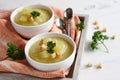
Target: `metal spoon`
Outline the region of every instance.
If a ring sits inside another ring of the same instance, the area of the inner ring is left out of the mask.
[[[67,26],[67,31],[69,37],[70,35],[70,25],[71,19],[73,15],[73,11],[72,8],[67,8],[65,11],[64,16],[66,20]]]
[[[58,28],[62,30],[64,34],[67,34],[66,28],[66,24],[61,18],[57,18],[56,20],[56,24]]]

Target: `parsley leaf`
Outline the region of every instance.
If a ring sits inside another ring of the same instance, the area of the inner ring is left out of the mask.
[[[51,54],[54,53],[54,49],[53,49],[56,45],[56,43],[51,42],[53,41],[48,41],[47,44],[48,47],[47,52]]]
[[[76,24],[77,29],[81,30],[84,29],[85,25],[84,27],[84,22],[80,22],[79,24]]]
[[[7,53],[8,57],[12,58],[14,60],[20,60],[25,58],[24,52],[22,50],[12,43],[7,43],[8,48]]]
[[[40,15],[41,14],[37,11],[32,11],[31,14],[33,18],[34,18]]]
[[[103,35],[101,31],[95,31],[92,37],[92,40],[91,47],[93,50],[98,49],[99,49],[98,46],[100,44],[102,44],[104,46],[108,53],[109,53],[109,51],[107,47],[104,43],[105,40],[108,40],[109,37],[107,35]]]

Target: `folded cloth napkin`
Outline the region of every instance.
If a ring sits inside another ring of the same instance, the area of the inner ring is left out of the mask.
[[[38,77],[45,78],[51,78],[62,77],[66,77],[66,74],[67,76],[69,72],[69,68],[68,70],[60,69],[53,71],[47,72],[39,71],[31,67],[26,60],[27,59],[21,60],[16,60],[14,61],[9,59],[1,60],[4,59],[6,56],[7,58],[7,48],[6,44],[7,42],[11,42],[15,44],[17,44],[15,45],[23,50],[24,50],[24,47],[27,41],[27,40],[20,36],[13,28],[10,21],[10,16],[13,10],[9,10],[9,11],[0,12],[0,71],[6,72],[10,72],[26,74]],[[76,44],[77,45],[78,45],[80,38],[80,33],[81,31],[77,29],[75,25],[79,23],[80,23],[80,21],[77,15],[74,14],[74,15],[71,21],[71,37],[75,40]],[[59,8],[53,7],[52,5],[51,9],[52,8],[55,14],[55,19],[58,17],[62,18],[63,20],[64,18],[64,10]],[[54,32],[62,33],[62,32],[55,24],[55,20],[54,22],[52,29],[49,31]]]

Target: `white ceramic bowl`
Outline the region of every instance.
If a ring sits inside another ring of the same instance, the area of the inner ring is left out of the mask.
[[[27,60],[30,64],[30,65],[39,70],[46,71],[50,71],[55,70],[61,68],[68,69],[73,63],[75,57],[76,49],[76,45],[72,38],[71,38],[68,36],[64,34],[57,33],[51,32],[47,32],[49,33],[43,33],[36,36],[35,36],[28,41],[25,47],[25,55]],[[39,40],[43,38],[45,38],[46,37],[58,37],[62,38],[66,40],[73,46],[73,50],[71,55],[67,58],[66,59],[59,62],[53,63],[48,63],[50,64],[38,62],[32,59],[29,55],[29,51],[31,47],[33,44],[34,43]]]
[[[54,20],[54,14],[53,10],[49,7],[45,5],[37,4],[33,4],[35,5],[30,5],[18,8],[13,11],[10,17],[11,21],[12,24],[15,30],[22,36],[26,38],[30,38],[36,35],[41,33],[48,32],[52,27]],[[29,26],[28,28],[28,26],[24,26],[16,23],[14,20],[15,15],[17,14],[22,10],[24,10],[22,9],[26,7],[35,8],[40,8],[47,9],[51,14],[51,18],[46,22],[45,23],[33,26]]]

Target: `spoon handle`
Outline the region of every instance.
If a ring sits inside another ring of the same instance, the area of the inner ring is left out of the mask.
[[[71,32],[70,31],[70,21],[68,20],[67,27],[68,35],[69,37]]]

